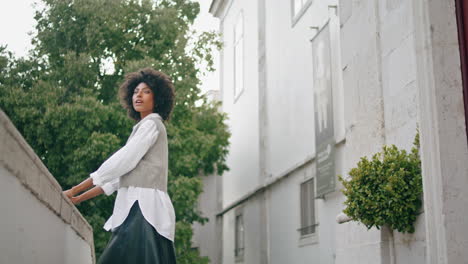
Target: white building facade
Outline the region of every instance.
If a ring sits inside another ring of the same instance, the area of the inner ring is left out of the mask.
[[[209,11],[219,19],[224,45],[220,55],[220,91],[218,97],[222,102],[222,110],[229,115],[228,125],[232,134],[227,162],[230,170],[221,177],[215,175],[204,178],[205,188],[200,201],[200,209],[211,221],[203,226],[195,225],[194,246],[211,259],[211,263],[373,263],[465,263],[468,258],[468,232],[466,227],[468,214],[468,153],[463,74],[467,72],[464,66],[464,15],[462,2],[433,1],[373,0],[296,0],[278,1],[256,0],[213,0]],[[344,208],[344,198],[336,174],[346,175],[362,156],[370,156],[381,149],[384,144],[394,144],[407,150],[411,148],[417,125],[420,129],[424,192],[424,210],[417,220],[415,234],[403,234],[396,231],[371,229],[355,222],[337,223],[336,218]],[[327,172],[332,178],[322,178]],[[322,143],[329,140],[325,149]]]

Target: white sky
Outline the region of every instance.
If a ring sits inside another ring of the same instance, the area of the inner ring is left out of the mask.
[[[0,2],[0,45],[8,45],[7,49],[12,52],[18,57],[27,55],[28,50],[32,48],[31,41],[31,37],[27,34],[33,31],[35,24],[33,3],[38,2],[38,0],[7,0]],[[218,19],[214,18],[208,11],[212,0],[198,0],[201,9],[198,17],[194,23],[194,28],[198,31],[218,30]],[[217,70],[214,72],[202,77],[202,91],[214,90],[218,90],[219,83]],[[219,57],[216,51],[214,55],[216,69],[218,68],[219,62],[218,64]]]
[[[34,11],[32,6],[33,0],[8,0],[0,2],[0,44],[3,45],[8,44],[8,50],[13,51],[16,56],[24,56],[27,54],[27,50],[32,47],[30,43],[31,38],[28,36],[28,32],[33,31],[35,23],[34,18]]]
[[[194,28],[200,31],[219,30],[219,20],[213,17],[209,12],[209,8],[212,0],[199,0],[200,6],[200,14],[194,22]],[[214,56],[214,66],[217,71],[210,73],[205,76],[201,78],[202,84],[201,88],[203,92],[210,90],[219,90],[219,73],[218,69],[219,65],[219,52],[215,51]]]

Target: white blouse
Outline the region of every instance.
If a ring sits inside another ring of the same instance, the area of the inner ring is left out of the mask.
[[[122,224],[128,215],[133,203],[138,200],[144,218],[155,228],[158,233],[174,242],[175,226],[175,212],[168,193],[158,189],[137,187],[132,186],[119,188],[119,178],[126,173],[134,169],[143,156],[156,141],[159,135],[159,131],[156,122],[146,117],[155,115],[162,120],[159,114],[155,113],[151,113],[138,122],[142,122],[138,129],[125,145],[113,154],[94,172],[90,174],[94,185],[100,186],[104,191],[106,195],[111,195],[114,191],[118,189],[112,216],[107,221],[103,228],[108,231],[117,227]],[[138,125],[136,124],[133,129]]]

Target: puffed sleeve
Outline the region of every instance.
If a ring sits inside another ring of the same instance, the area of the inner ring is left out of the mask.
[[[143,121],[143,122],[132,137],[128,141],[125,145],[113,154],[94,172],[90,174],[94,185],[102,186],[116,179],[135,168],[138,163],[151,146],[156,142],[159,132],[155,121],[150,119]],[[114,188],[118,185],[114,181]],[[113,189],[109,188],[107,189],[110,191]]]
[[[120,178],[117,178],[113,180],[102,185],[101,187],[106,195],[109,196],[113,193],[119,188]]]

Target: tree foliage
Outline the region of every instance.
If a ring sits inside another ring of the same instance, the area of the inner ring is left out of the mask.
[[[192,223],[208,221],[196,208],[197,199],[202,190],[200,175],[215,173],[222,175],[228,168],[224,160],[227,154],[229,133],[225,124],[226,114],[218,112],[219,103],[209,103],[200,92],[200,75],[204,72],[213,70],[212,51],[222,45],[214,32],[204,32],[198,35],[189,28],[199,12],[199,3],[186,0],[138,1],[134,0],[43,0],[44,8],[36,11],[36,32],[33,39],[33,48],[27,58],[14,58],[4,46],[0,47],[0,105],[64,189],[81,182],[107,158],[124,144],[134,123],[118,103],[117,90],[125,74],[143,67],[152,67],[170,75],[176,88],[176,101],[171,121],[167,123],[169,147],[169,177],[168,190],[176,210],[177,225],[175,244],[179,263],[207,263],[207,259],[199,256],[198,252],[191,250]],[[112,212],[114,196],[102,196],[77,206],[94,228],[96,254],[100,255],[111,235],[101,228]],[[208,69],[198,69],[197,64],[206,64]]]
[[[415,231],[414,223],[420,211],[422,204],[422,184],[421,163],[419,155],[419,132],[417,132],[413,143],[414,145],[409,154],[406,150],[399,150],[395,145],[387,146],[384,145],[382,151],[374,154],[370,160],[363,156],[356,166],[349,171],[350,181],[344,180],[340,174],[338,179],[343,183],[344,187],[342,191],[347,199],[345,202],[346,208],[343,212],[354,220],[362,223],[369,229],[374,226],[378,229],[384,225],[388,225],[393,230],[412,233]]]

